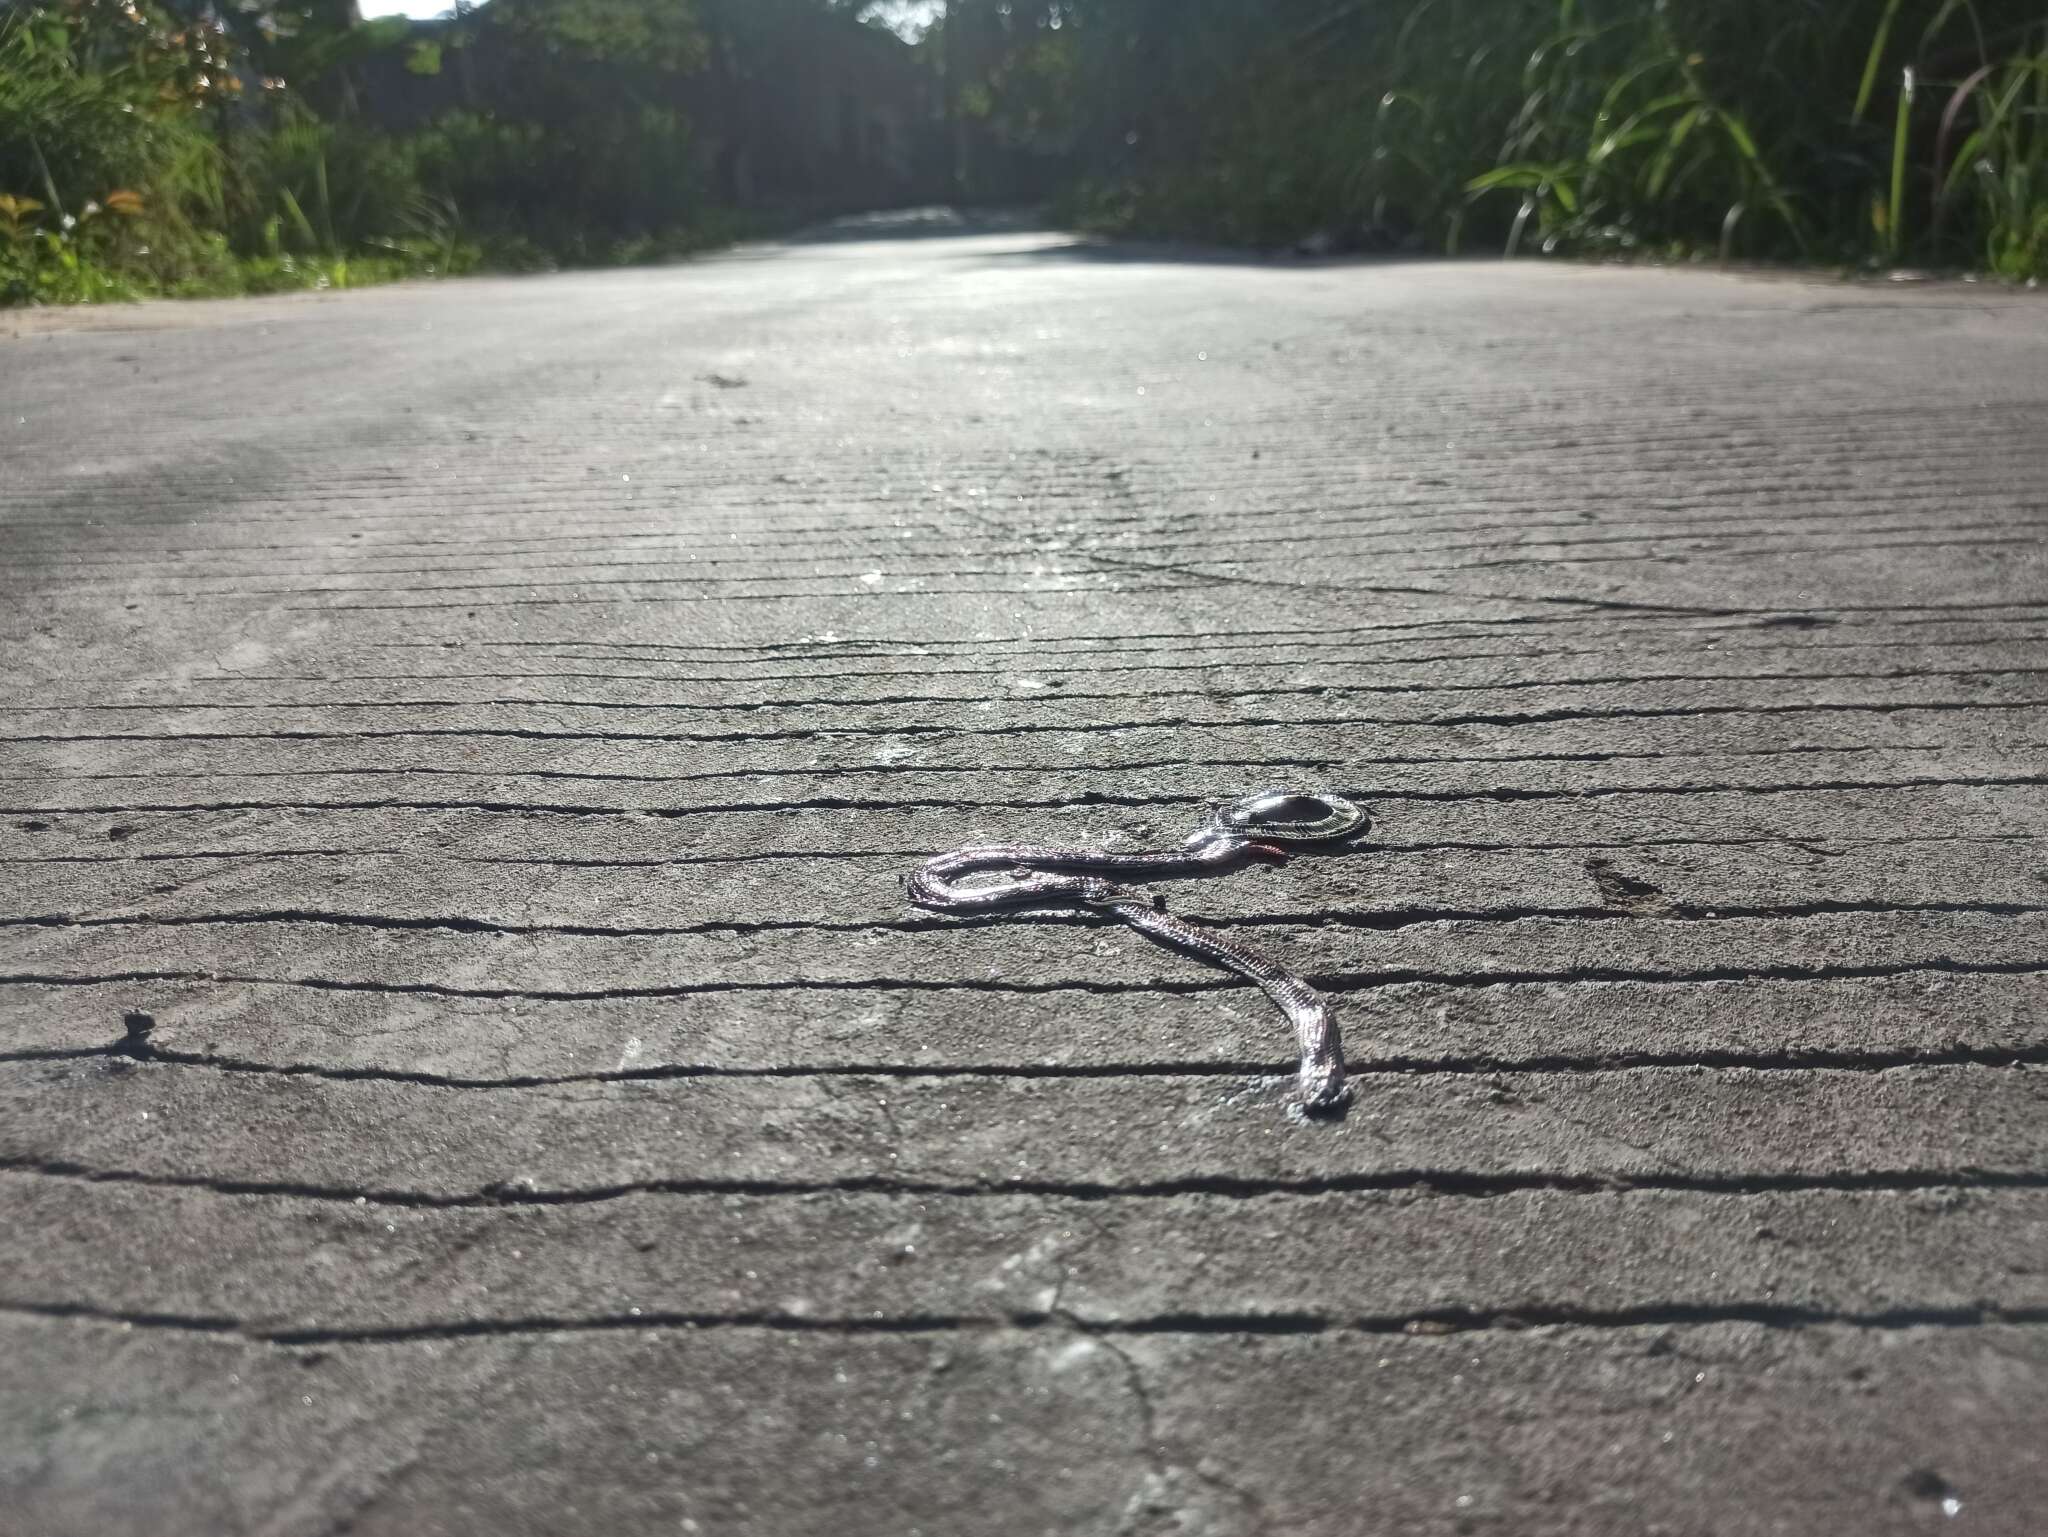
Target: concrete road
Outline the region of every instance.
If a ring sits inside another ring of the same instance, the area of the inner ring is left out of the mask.
[[[2024,294],[1544,266],[1241,263],[1011,234],[764,247],[676,268],[16,320],[1,343],[0,1530],[14,1537],[577,1534],[2038,1533],[2048,1495],[2048,304]],[[1302,781],[1360,787],[1376,822],[1364,849],[1159,889],[1321,979],[1345,1012],[1358,1099],[1335,1124],[1289,1119],[1287,1031],[1256,991],[1120,928],[1049,918],[959,922],[906,909],[899,878],[920,856],[976,839],[1176,843],[1220,796]]]

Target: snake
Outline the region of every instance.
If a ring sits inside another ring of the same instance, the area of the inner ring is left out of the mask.
[[[1211,961],[1255,983],[1292,1023],[1300,1052],[1294,1102],[1308,1112],[1333,1112],[1350,1098],[1339,1024],[1330,1002],[1309,983],[1253,948],[1165,911],[1158,897],[1108,877],[1180,876],[1225,870],[1252,858],[1284,864],[1296,846],[1339,846],[1370,828],[1370,817],[1347,793],[1277,788],[1259,791],[1213,808],[1209,819],[1176,848],[1152,852],[1010,844],[972,844],[929,858],[906,879],[908,899],[923,909],[954,915],[979,915],[1037,908],[1086,910],[1111,916],[1162,943]]]

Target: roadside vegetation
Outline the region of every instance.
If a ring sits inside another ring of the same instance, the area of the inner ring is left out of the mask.
[[[1793,261],[1866,269],[1920,266],[2035,281],[2048,273],[2048,14],[2036,0],[1088,0],[951,0],[905,55],[904,110],[915,137],[887,194],[898,200],[1051,201],[1070,221],[1105,232],[1186,237],[1252,246]],[[789,138],[834,66],[805,73],[788,41],[808,28],[879,26],[889,7],[859,0],[495,0],[432,25],[358,21],[346,0],[0,0],[0,304],[348,286],[395,277],[656,259],[831,206],[763,196],[735,171],[745,135]],[[410,78],[433,110],[404,107]],[[451,70],[462,89],[425,88]]]
[[[360,285],[403,277],[643,260],[730,240],[745,220],[712,200],[692,156],[690,123],[665,97],[703,61],[704,37],[686,0],[503,0],[425,35],[402,19],[358,24],[340,1],[191,4],[166,0],[46,0],[0,5],[0,304],[251,293]],[[487,41],[502,72],[517,76],[519,98],[397,126],[361,109],[363,76],[434,76],[450,49]]]
[[[1182,23],[1141,0],[1100,0],[1085,9],[1122,26],[1085,50],[1107,61],[1126,111],[1100,127],[1069,204],[1074,215],[1107,230],[1187,235],[1270,247],[1294,242],[1446,252],[1605,253],[1986,270],[2017,281],[2048,275],[2048,11],[2036,0],[1404,0],[1394,3],[1287,0],[1254,8],[1191,0]]]

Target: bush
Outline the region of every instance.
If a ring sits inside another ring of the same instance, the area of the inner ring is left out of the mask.
[[[2048,222],[2048,28],[2037,0],[1400,0],[1332,6],[1321,0],[1270,0],[1257,11],[1220,0],[1189,0],[1169,12],[1145,0],[1093,0],[1073,18],[1093,119],[1087,178],[1066,205],[1094,227],[1277,246],[1317,234],[1349,246],[1720,254],[1866,264],[1911,260],[1984,266],[2009,276],[2039,276]],[[1045,5],[1006,0],[1004,15],[1040,15]]]
[[[605,72],[541,64],[536,79],[553,84],[527,104],[533,116],[509,121],[478,112],[454,112],[409,137],[383,132],[349,116],[323,115],[268,78],[257,102],[242,101],[242,80],[263,77],[219,26],[186,24],[151,0],[53,0],[10,10],[0,22],[0,304],[274,291],[470,271],[490,258],[515,270],[648,259],[706,245],[688,125],[680,113],[589,86]],[[332,37],[298,34],[272,40],[279,58],[325,61],[318,97],[346,99],[345,67],[374,48],[413,48],[403,29],[376,24]]]
[[[5,221],[10,295],[113,297],[211,263],[216,253],[203,232],[219,222],[222,206],[221,159],[208,127],[208,105],[185,91],[179,67],[152,54],[145,45],[151,24],[144,13],[80,3],[64,18],[31,9],[0,21],[0,192],[13,200],[13,212]],[[116,42],[134,45],[124,61],[109,69],[92,68],[92,58]]]
[[[495,239],[519,234],[567,261],[590,261],[620,241],[646,237],[690,223],[701,207],[688,127],[678,112],[621,105],[603,110],[584,110],[563,121],[508,120],[476,112],[449,112],[410,141],[415,168],[422,182],[462,212],[469,226]]]

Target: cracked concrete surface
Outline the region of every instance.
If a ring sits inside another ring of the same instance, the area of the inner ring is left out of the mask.
[[[0,342],[0,1267],[0,1532],[79,1534],[917,1533],[2033,1533],[2048,1492],[2036,1443],[2048,1402],[2048,312],[2035,297],[1961,285],[1901,290],[1567,266],[1230,262],[1014,233],[762,247],[667,269],[36,318]],[[1287,1032],[1255,992],[1116,928],[1055,918],[954,922],[907,910],[898,882],[917,857],[968,841],[1177,842],[1209,801],[1280,781],[1353,788],[1375,821],[1356,851],[1159,886],[1175,911],[1240,931],[1322,982],[1343,1011],[1359,1099],[1331,1126],[1287,1119]]]

